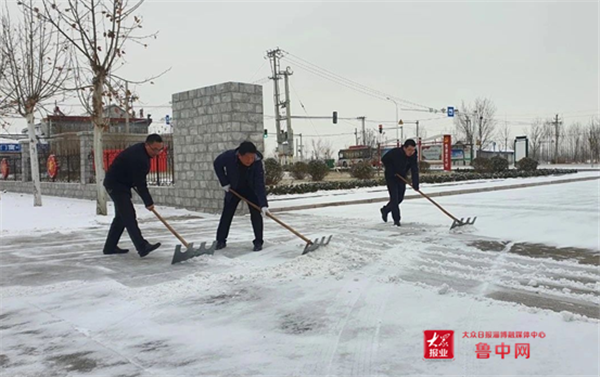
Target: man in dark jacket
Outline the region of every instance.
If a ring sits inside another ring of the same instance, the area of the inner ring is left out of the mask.
[[[142,199],[147,209],[151,211],[154,207],[154,203],[147,186],[146,177],[150,169],[150,163],[151,159],[161,153],[163,149],[163,142],[161,136],[157,134],[151,134],[146,139],[145,143],[139,143],[131,146],[121,152],[115,159],[108,170],[103,183],[115,206],[115,216],[111,225],[104,248],[104,254],[120,254],[127,253],[128,249],[121,249],[117,246],[124,229],[127,229],[128,233],[140,256],[144,257],[159,247],[161,243],[151,244],[143,238],[137,222],[135,209],[131,200],[132,196],[131,188],[135,188]]]
[[[416,144],[414,140],[410,139],[405,141],[402,147],[392,149],[385,154],[381,160],[385,167],[385,177],[390,197],[390,200],[387,205],[380,209],[383,221],[387,222],[388,215],[391,211],[395,226],[400,226],[401,217],[399,205],[403,201],[406,188],[406,183],[396,176],[396,173],[405,178],[409,169],[411,172],[412,184],[415,189],[419,189],[419,175],[418,162],[416,150]]]
[[[214,160],[214,168],[222,188],[226,192],[223,211],[220,220],[217,232],[217,250],[225,248],[227,239],[234,214],[240,199],[230,192],[230,188],[248,200],[261,208],[260,212],[249,205],[249,207],[255,238],[253,242],[254,246],[253,251],[261,251],[263,244],[263,216],[269,213],[265,185],[265,180],[261,154],[253,143],[246,141],[234,150],[225,151]]]

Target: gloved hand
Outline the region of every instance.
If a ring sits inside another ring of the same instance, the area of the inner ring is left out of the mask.
[[[231,186],[232,185],[228,184],[224,186],[222,186],[222,188],[225,192],[229,192]]]
[[[415,190],[419,190],[419,184],[417,183],[418,184],[413,184],[413,187]]]
[[[270,213],[270,212],[268,208],[269,207],[262,207],[261,209],[261,213],[263,217],[266,217],[268,213],[269,215]]]

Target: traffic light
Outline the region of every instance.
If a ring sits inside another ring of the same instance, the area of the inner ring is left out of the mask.
[[[266,139],[268,136],[268,131],[269,130],[265,129],[264,130],[263,138]]]
[[[333,114],[333,124],[337,124],[338,116],[338,115],[337,111],[334,111]]]
[[[383,131],[383,127],[380,123],[379,128],[379,132],[381,135]]]

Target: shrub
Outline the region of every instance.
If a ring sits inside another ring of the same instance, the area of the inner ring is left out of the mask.
[[[353,165],[350,169],[350,175],[355,178],[363,180],[369,179],[373,178],[375,172],[373,168],[369,162],[362,161]]]
[[[497,173],[506,171],[509,167],[509,163],[507,159],[497,156],[490,158],[490,168],[492,172]]]
[[[321,160],[313,160],[308,163],[308,173],[313,181],[322,181],[329,173],[329,169],[325,162]]]
[[[290,171],[293,177],[298,180],[301,180],[305,178],[308,172],[308,166],[309,165],[304,162],[300,161],[298,161],[291,166]]]
[[[426,173],[430,171],[430,165],[427,161],[421,160],[423,161],[419,161],[419,171],[422,173]]]
[[[517,169],[523,171],[534,171],[536,170],[538,165],[538,161],[528,157],[524,157],[526,158],[523,158],[517,162]]]
[[[274,158],[268,158],[264,161],[265,165],[265,169],[266,183],[268,185],[276,185],[282,180],[284,175],[284,171],[280,163]]]
[[[484,173],[492,171],[491,170],[491,164],[489,159],[481,158],[482,157],[478,157],[474,159],[473,160],[471,164],[476,172]]]

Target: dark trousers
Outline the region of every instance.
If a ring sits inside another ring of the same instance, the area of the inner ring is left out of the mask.
[[[143,250],[147,242],[144,239],[139,228],[136,217],[136,213],[132,202],[130,193],[124,193],[107,190],[115,206],[115,216],[112,222],[103,251],[113,252],[116,248],[124,229],[127,229],[129,235],[133,243],[138,251]]]
[[[217,241],[222,242],[226,242],[235,212],[240,200],[237,196],[230,193],[226,195],[223,211],[220,220],[217,232]],[[253,244],[263,246],[263,219],[261,213],[257,210],[250,206],[248,206],[250,211],[252,225],[255,237]],[[254,204],[258,203],[256,196],[251,190],[245,190],[238,193],[245,198]]]
[[[384,207],[384,211],[387,213],[392,212],[392,217],[395,223],[400,221],[401,215],[399,205],[403,201],[406,189],[406,184],[402,182],[396,177],[386,177],[386,182],[390,198],[390,200]]]

